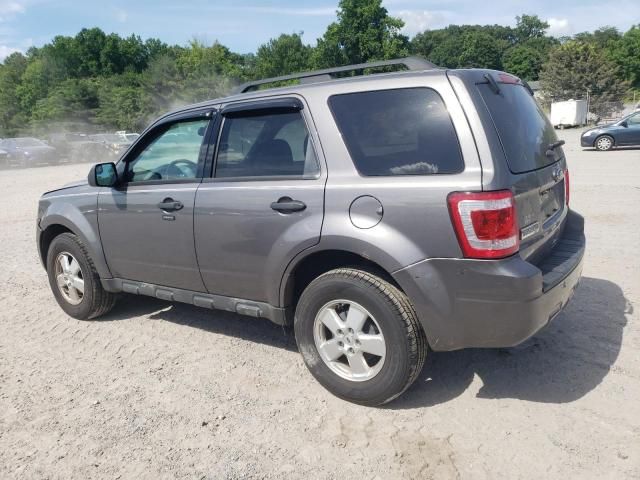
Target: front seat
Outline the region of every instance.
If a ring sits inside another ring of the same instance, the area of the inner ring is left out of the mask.
[[[279,139],[272,139],[260,145],[252,155],[252,162],[255,169],[263,175],[294,175],[294,164],[292,151],[289,145],[285,140]]]

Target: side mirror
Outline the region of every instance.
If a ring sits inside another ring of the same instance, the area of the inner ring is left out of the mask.
[[[628,126],[628,125],[627,121],[624,121],[620,123],[620,127],[621,126],[625,128],[629,127]]]
[[[118,178],[116,167],[114,163],[110,162],[111,163],[103,163],[95,165],[91,168],[88,177],[88,182],[90,186],[108,187],[112,187],[117,184]]]

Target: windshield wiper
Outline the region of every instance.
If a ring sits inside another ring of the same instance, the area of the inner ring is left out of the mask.
[[[547,146],[548,149],[545,152],[547,156],[553,156],[554,154],[554,150],[559,147],[564,145],[566,141],[562,140],[558,140],[558,141],[552,143]]]

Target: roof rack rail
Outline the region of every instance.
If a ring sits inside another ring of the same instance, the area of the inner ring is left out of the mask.
[[[306,84],[327,81],[333,79],[335,74],[345,72],[390,66],[403,65],[409,70],[424,70],[440,68],[432,63],[420,57],[411,56],[404,58],[366,63],[298,73],[253,81],[242,84],[234,90],[235,95],[255,90],[262,85],[298,79],[302,84]]]

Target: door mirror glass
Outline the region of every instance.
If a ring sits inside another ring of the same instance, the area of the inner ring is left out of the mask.
[[[91,170],[89,174],[88,181],[91,186],[110,187],[114,186],[117,182],[118,177],[115,164],[111,162],[112,163],[104,163],[95,165]]]

